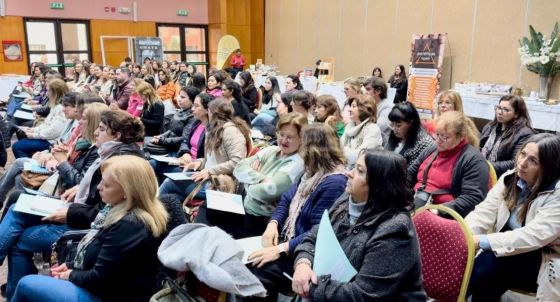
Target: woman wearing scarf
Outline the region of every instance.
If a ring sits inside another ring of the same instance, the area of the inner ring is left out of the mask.
[[[0,263],[9,254],[9,269],[6,295],[9,301],[13,294],[18,281],[26,275],[36,273],[31,257],[34,252],[49,252],[52,244],[66,231],[78,229],[88,229],[101,208],[105,206],[101,199],[97,186],[101,181],[101,172],[100,167],[103,162],[112,156],[130,154],[139,156],[143,155],[136,142],[142,137],[144,130],[143,126],[139,120],[120,110],[111,110],[103,113],[98,128],[95,132],[95,143],[98,148],[99,158],[93,162],[84,175],[79,185],[67,190],[62,194],[61,198],[67,200],[73,200],[69,207],[59,209],[49,216],[43,217],[14,211],[14,206],[11,206],[0,224]]]
[[[515,156],[518,152],[525,141],[535,133],[531,126],[531,123],[527,108],[523,98],[513,95],[506,95],[501,98],[498,105],[495,108],[495,119],[484,127],[481,134],[481,150],[482,154],[492,165],[498,177],[508,170],[514,168]]]
[[[127,155],[113,157],[101,164],[102,181],[97,185],[102,201],[106,204],[91,224],[90,232],[79,243],[76,257],[73,262],[64,263],[52,269],[53,277],[33,275],[21,279],[11,301],[77,301],[147,301],[154,292],[155,279],[158,269],[157,251],[161,237],[166,231],[168,215],[163,205],[157,198],[157,184],[154,172],[148,162],[137,156]]]
[[[379,127],[376,123],[377,112],[375,102],[370,96],[364,95],[356,95],[348,99],[350,121],[346,126],[344,132],[340,138],[342,147],[350,165],[355,163],[360,152],[365,149],[370,150],[381,148],[383,143],[381,131]]]
[[[282,274],[285,272],[291,275],[293,271],[295,248],[306,236],[313,226],[319,223],[324,210],[329,209],[344,191],[347,179],[345,175],[345,159],[337,135],[331,127],[324,124],[315,124],[304,129],[301,154],[304,162],[305,172],[300,181],[295,183],[288,191],[281,196],[277,209],[272,215],[265,232],[262,237],[262,244],[264,248],[250,255],[248,260],[253,261],[253,272],[260,280],[268,291],[271,300],[265,301],[276,301],[275,297],[279,292],[286,293],[291,293],[291,281]]]

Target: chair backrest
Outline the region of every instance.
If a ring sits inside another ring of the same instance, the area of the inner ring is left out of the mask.
[[[491,189],[497,182],[497,174],[493,166],[489,160],[486,161],[489,167],[489,189]]]
[[[429,297],[441,302],[456,301],[465,301],[467,288],[472,270],[475,249],[471,231],[458,213],[444,206],[438,205],[429,205],[418,209],[412,219],[416,228],[420,246],[422,269],[422,275],[426,292]],[[451,219],[441,217],[429,210],[436,210],[453,218]]]

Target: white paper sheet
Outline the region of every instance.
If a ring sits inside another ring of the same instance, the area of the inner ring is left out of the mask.
[[[163,162],[168,164],[171,165],[179,165],[179,161],[178,158],[167,156],[169,155],[150,155],[150,158],[155,160],[159,162]]]
[[[59,199],[50,198],[45,196],[35,195],[31,195],[22,193],[19,197],[14,208],[14,212],[15,211],[41,216],[47,216],[53,213],[58,209],[63,208],[68,206],[67,202]]]
[[[262,236],[256,236],[254,237],[249,237],[241,239],[236,240],[237,243],[243,248],[244,252],[244,254],[242,260],[243,264],[246,264],[250,262],[247,259],[250,254],[263,248],[262,245]]]
[[[210,190],[206,190],[206,197],[207,207],[210,209],[229,212],[244,215],[245,213],[241,195],[226,193],[218,191]]]
[[[35,117],[33,113],[24,111],[22,110],[18,110],[14,113],[14,117],[27,120],[35,120]]]

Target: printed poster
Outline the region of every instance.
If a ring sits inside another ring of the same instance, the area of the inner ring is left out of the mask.
[[[415,34],[412,35],[410,67],[408,83],[408,100],[415,105],[419,112],[431,114],[433,107],[433,101],[439,92],[444,54],[444,50],[447,34],[429,34],[425,35]]]
[[[134,42],[135,62],[138,64],[143,64],[145,58],[149,58],[156,61],[161,62],[163,61],[163,51],[162,42],[159,37],[134,37]]]

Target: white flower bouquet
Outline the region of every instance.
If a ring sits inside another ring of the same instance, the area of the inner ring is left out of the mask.
[[[545,36],[540,32],[536,32],[534,28],[530,25],[529,27],[531,39],[524,37],[519,42],[520,46],[518,49],[522,64],[526,66],[528,70],[539,75],[549,77],[554,75],[560,72],[560,35],[558,22],[557,21],[549,38]]]

